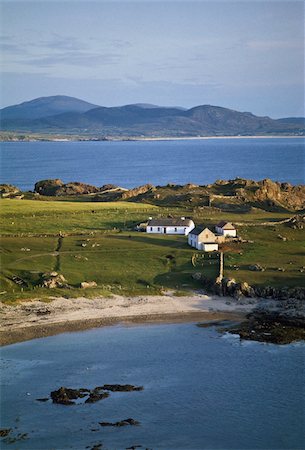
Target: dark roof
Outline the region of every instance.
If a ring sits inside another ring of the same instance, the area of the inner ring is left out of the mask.
[[[209,228],[201,226],[198,226],[196,227],[192,230],[191,231],[189,234],[196,235],[198,236],[199,235],[203,232],[209,232],[211,236],[212,235],[216,237],[214,233]]]
[[[203,227],[199,226],[196,227],[192,230],[191,231],[189,234],[196,235],[202,234],[201,233],[204,229]]]
[[[223,228],[229,230],[235,230],[235,228],[232,223],[225,221],[220,221],[216,226],[220,228]]]
[[[193,221],[191,219],[173,218],[161,218],[159,219],[152,219],[148,221],[148,226],[157,226],[161,227],[172,226],[176,227],[179,226],[188,227],[192,225],[193,225]]]

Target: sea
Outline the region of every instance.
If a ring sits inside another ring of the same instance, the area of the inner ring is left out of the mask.
[[[281,346],[240,340],[238,336],[220,333],[216,327],[200,328],[194,323],[105,327],[82,332],[64,334],[11,345],[2,348],[2,427],[12,428],[11,437],[17,437],[16,443],[3,438],[1,448],[37,450],[90,449],[99,444],[101,450],[139,449],[224,450],[303,450],[305,446],[304,423],[304,344],[300,343]],[[143,386],[143,392],[112,392],[110,397],[93,404],[79,404],[68,406],[38,401],[35,399],[48,397],[52,391],[62,386],[76,388],[93,388],[105,384],[130,384]],[[140,422],[139,426],[101,427],[98,422],[116,422],[129,417]]]
[[[168,183],[183,184],[189,183],[202,184],[212,183],[218,179],[232,179],[239,177],[257,180],[269,178],[275,181],[305,184],[305,138],[252,138],[218,139],[186,140],[138,141],[62,142],[1,142],[1,161],[0,182],[16,185],[22,190],[33,190],[35,182],[45,179],[60,178],[65,182],[78,181],[99,186],[110,183],[128,188],[139,186],[148,183],[156,185],[164,185]]]

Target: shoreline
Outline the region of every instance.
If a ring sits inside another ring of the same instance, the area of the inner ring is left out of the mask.
[[[104,326],[146,324],[175,323],[203,321],[233,320],[240,321],[245,318],[246,314],[252,311],[259,301],[255,300],[240,302],[228,297],[221,297],[190,293],[187,297],[174,296],[171,292],[164,295],[154,296],[124,297],[116,295],[110,298],[97,297],[93,299],[81,298],[56,298],[49,303],[38,301],[40,300],[23,301],[14,306],[0,303],[1,322],[0,341],[1,346],[68,332],[76,332]]]
[[[85,138],[61,137],[55,137],[47,136],[43,138],[37,138],[33,137],[28,139],[22,139],[0,140],[1,143],[22,142],[91,142],[108,142],[128,142],[163,141],[172,141],[195,140],[203,140],[226,139],[305,139],[305,135],[283,135],[269,135],[265,136],[261,135],[250,135],[248,136],[205,136],[165,137],[117,137],[102,139],[92,137],[87,139]]]

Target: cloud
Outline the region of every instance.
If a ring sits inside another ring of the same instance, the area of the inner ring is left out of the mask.
[[[33,65],[39,67],[47,67],[61,65],[84,66],[89,66],[94,67],[99,65],[103,65],[116,64],[120,61],[122,55],[113,53],[98,53],[76,52],[63,52],[53,55],[48,56],[48,55],[43,56],[30,59],[25,59],[22,63],[31,66]]]
[[[271,40],[267,39],[269,40],[251,40],[246,42],[245,44],[247,48],[255,50],[267,51],[272,50],[285,50],[300,49],[304,49],[304,42],[300,40],[293,39],[287,40]]]
[[[131,46],[130,42],[118,39],[110,40],[101,42],[94,39],[80,39],[74,36],[62,36],[55,33],[51,33],[48,37],[41,39],[29,39],[26,41],[22,41],[16,36],[0,36],[0,44],[6,72],[10,71],[13,67],[26,70],[30,66],[38,68],[65,66],[70,66],[93,67],[116,64],[124,57],[124,49]]]

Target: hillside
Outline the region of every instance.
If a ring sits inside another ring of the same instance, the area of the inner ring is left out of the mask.
[[[62,95],[56,95],[58,96],[43,97],[12,106],[6,107],[0,110],[1,118],[2,121],[9,121],[10,123],[14,123],[14,121],[28,121],[64,113],[83,113],[97,106],[95,105],[76,98]]]
[[[101,107],[70,97],[57,96],[37,99],[14,106],[8,107],[1,110],[1,131],[10,131],[32,133],[58,133],[134,137],[139,136],[156,137],[173,136],[182,137],[186,136],[237,135],[305,135],[305,119],[299,118],[289,118],[274,120],[268,117],[260,117],[248,112],[241,112],[217,106],[203,105],[188,109],[177,107],[162,107],[154,105],[144,104],[129,105],[118,107]]]

